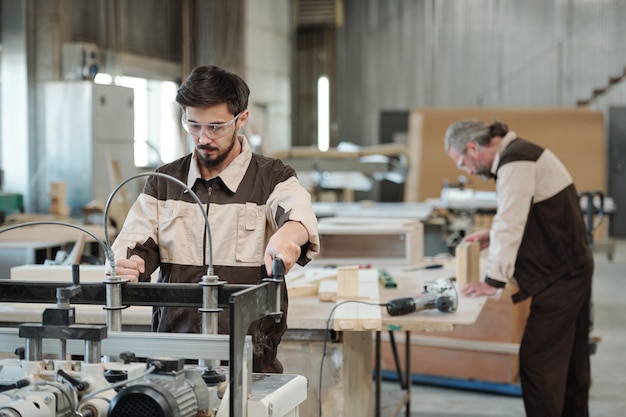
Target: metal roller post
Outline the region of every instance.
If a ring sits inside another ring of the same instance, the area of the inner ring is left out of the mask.
[[[27,338],[25,344],[25,359],[28,361],[38,361],[42,360],[43,356],[42,343],[42,338]]]
[[[101,341],[85,340],[84,345],[85,349],[84,358],[84,362],[88,364],[96,364],[101,362],[102,353],[101,352]]]
[[[218,315],[221,310],[219,307],[219,287],[225,283],[220,281],[217,275],[204,275],[200,284],[203,290],[202,305],[200,311],[202,315],[202,334],[218,334]],[[200,358],[199,361],[199,365],[207,367],[219,366],[220,360],[208,360]]]
[[[122,299],[121,290],[123,282],[118,276],[107,276],[104,282],[106,286],[106,306],[104,307],[107,312],[107,327],[112,331],[122,331],[122,324],[121,311],[124,307],[122,306],[121,299]]]

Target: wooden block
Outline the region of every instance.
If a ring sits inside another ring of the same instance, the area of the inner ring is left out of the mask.
[[[375,269],[366,269],[360,270],[356,267],[354,270],[350,268],[348,273],[351,277],[355,270],[358,282],[358,291],[357,295],[346,299],[341,297],[338,292],[337,299],[337,304],[343,303],[337,307],[334,317],[334,330],[352,330],[356,331],[369,330],[380,330],[382,326],[381,315],[381,309],[379,305],[379,298],[378,271]],[[342,276],[342,272],[338,272],[338,279]],[[340,287],[341,280],[339,280],[338,287]]]
[[[478,282],[480,279],[480,244],[477,242],[461,242],[456,248],[456,253],[457,284],[460,285],[471,282]]]
[[[359,270],[358,266],[346,266],[337,268],[337,282],[338,280],[337,294],[338,298],[345,299],[354,298],[359,297]]]
[[[50,207],[49,209],[51,214],[64,217],[69,215],[71,210],[67,203],[67,187],[66,182],[60,181],[58,182],[51,182],[49,195],[50,199]]]

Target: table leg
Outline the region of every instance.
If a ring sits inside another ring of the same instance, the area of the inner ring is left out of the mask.
[[[400,388],[404,391],[403,395],[391,415],[394,417],[398,415],[404,406],[405,417],[410,417],[411,383],[411,375],[410,358],[411,354],[410,331],[405,331],[405,368],[403,373],[393,330],[389,331],[390,344],[392,351]],[[377,331],[375,348],[376,350],[376,374],[378,379],[381,373],[381,356],[380,352],[381,348],[380,333]],[[375,408],[376,412],[375,416],[380,417],[380,385],[377,380],[376,387],[376,401]]]
[[[373,402],[372,389],[372,384],[371,363],[373,355],[372,348],[372,334],[368,331],[343,331],[343,358],[344,362],[343,375],[344,397],[344,416],[373,416],[372,406]]]

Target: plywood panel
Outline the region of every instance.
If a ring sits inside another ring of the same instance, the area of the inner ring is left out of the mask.
[[[429,198],[439,198],[444,179],[454,183],[460,175],[464,175],[446,155],[444,149],[444,137],[447,127],[453,122],[464,119],[479,119],[489,123],[496,119],[504,122],[521,137],[551,149],[564,163],[572,175],[579,191],[588,190],[597,190],[606,191],[606,156],[603,114],[586,109],[532,109],[461,108],[457,109],[414,109],[411,113],[409,123],[409,145],[416,158],[416,178],[411,179],[412,184],[416,184],[415,189],[408,193],[405,201],[423,201]],[[471,177],[469,187],[478,190],[495,191],[494,181],[484,181],[477,177]]]

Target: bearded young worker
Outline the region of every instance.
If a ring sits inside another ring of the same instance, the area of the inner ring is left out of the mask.
[[[207,214],[210,226],[214,274],[230,284],[258,284],[262,279],[272,275],[272,260],[278,256],[284,261],[286,273],[297,263],[305,266],[319,251],[317,221],[308,191],[301,186],[293,169],[279,160],[253,153],[245,136],[239,133],[249,117],[248,105],[249,87],[238,75],[216,66],[201,66],[194,69],[179,89],[176,98],[183,111],[182,124],[193,140],[195,147],[193,152],[156,170],[176,178],[192,189],[201,201]],[[207,272],[210,257],[204,216],[194,199],[178,184],[160,176],[151,176],[129,212],[122,229],[113,244],[116,274],[131,281],[149,281],[152,273],[160,266],[159,283],[198,283]],[[278,324],[272,316],[253,322],[248,331],[253,340],[253,372],[282,372],[282,366],[276,355],[278,345],[286,329],[288,300],[286,290],[283,285],[282,306],[284,314]],[[202,320],[198,308],[154,307],[152,327],[154,331],[165,332],[200,333]],[[219,333],[229,333],[229,311],[221,311],[218,320]]]
[[[591,287],[594,264],[592,253],[589,246],[577,191],[570,174],[558,158],[549,150],[519,137],[503,123],[497,122],[490,125],[478,120],[463,120],[450,125],[445,134],[445,151],[458,167],[468,173],[496,180],[497,210],[490,230],[470,234],[463,240],[479,242],[481,249],[489,248],[485,281],[465,284],[460,291],[465,296],[495,295],[498,289],[512,283],[520,289],[513,296],[514,303],[532,297],[529,314],[519,352],[521,389],[527,417],[588,417],[588,402],[590,382],[589,339]]]

